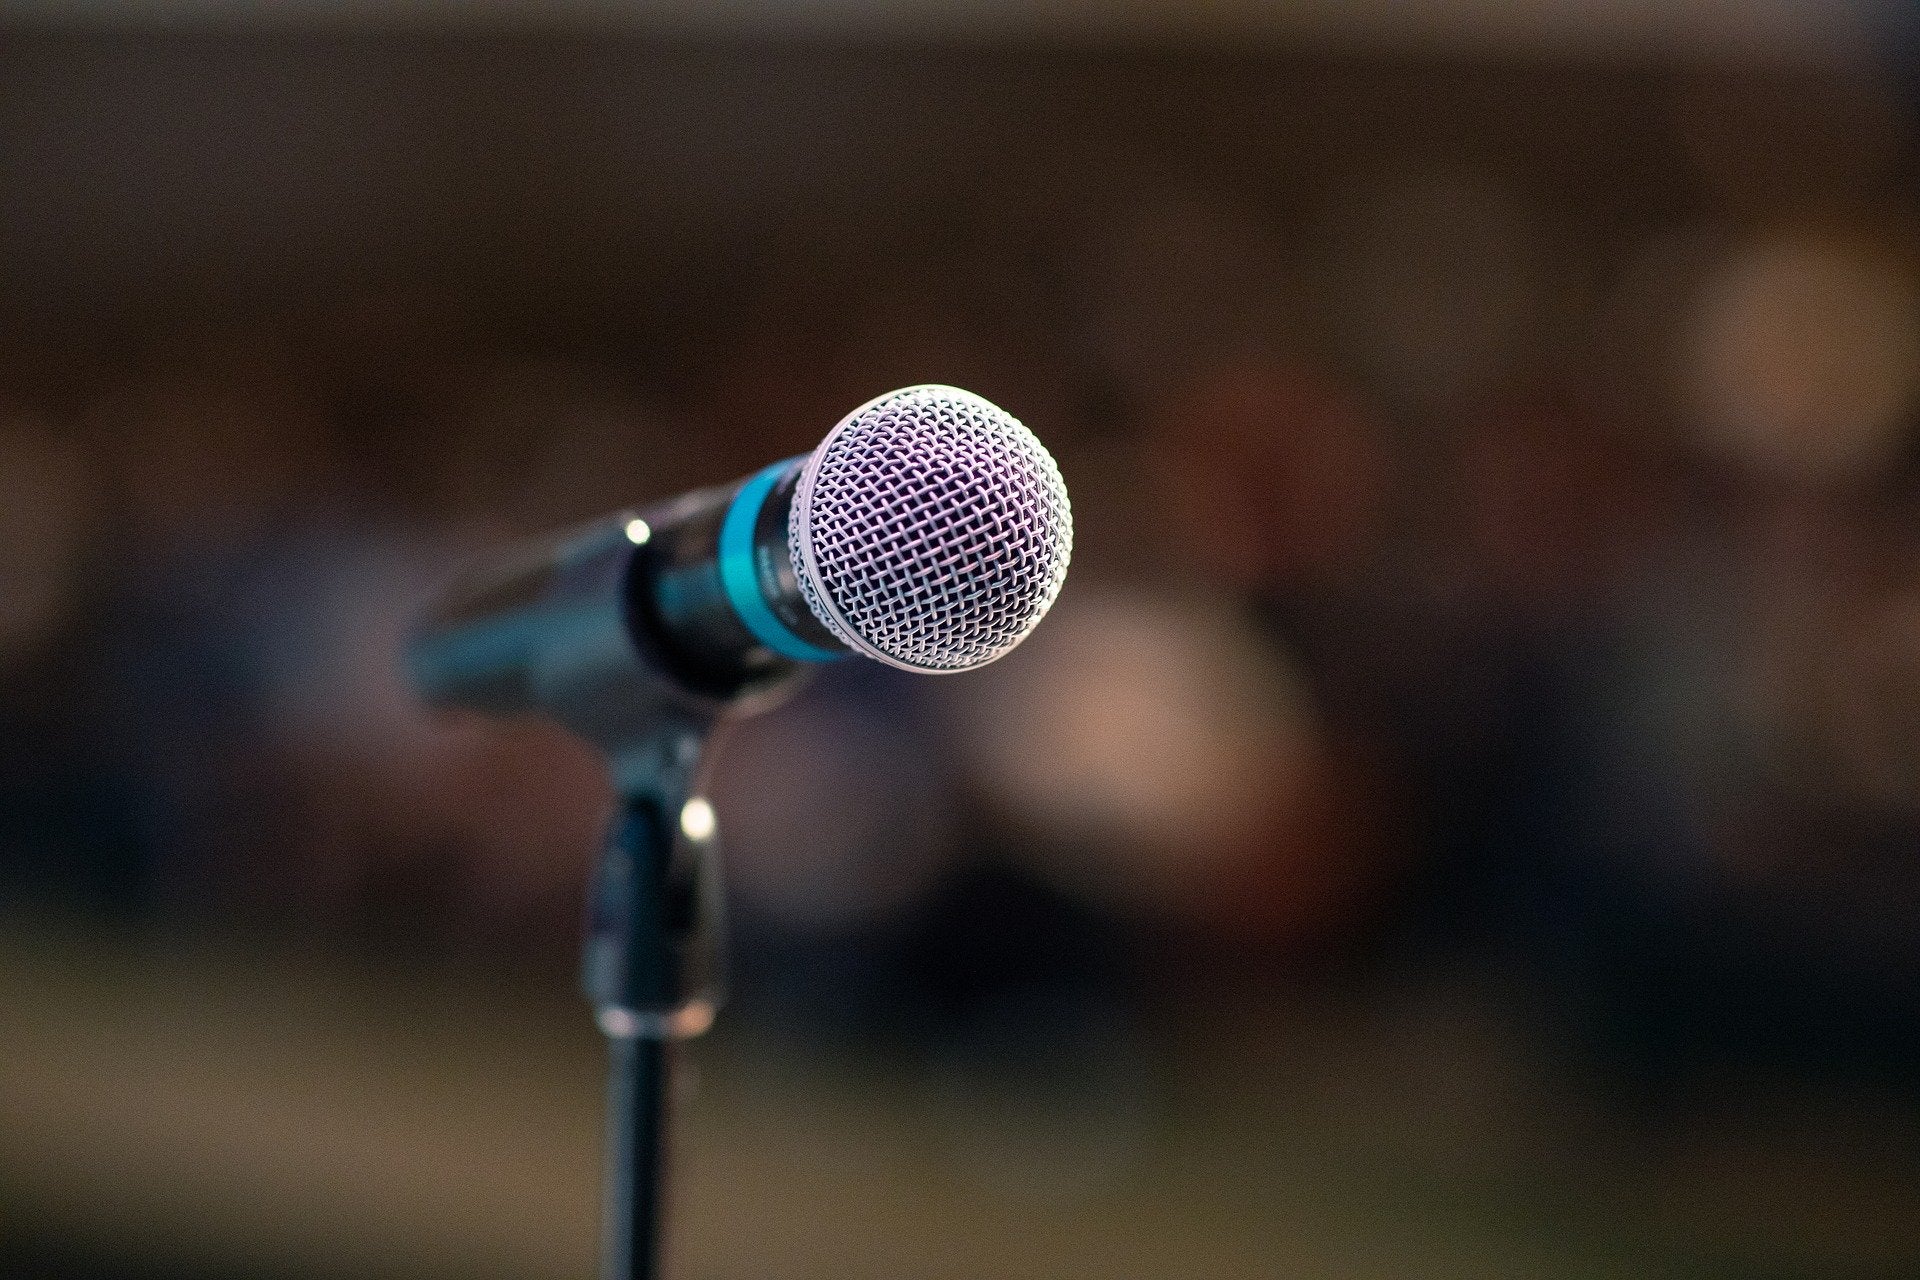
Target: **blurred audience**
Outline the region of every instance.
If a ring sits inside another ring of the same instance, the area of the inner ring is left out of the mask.
[[[1596,215],[1477,154],[1410,165],[1377,147],[1298,184],[1131,159],[1136,198],[1090,213],[1033,172],[1017,228],[968,205],[875,212],[861,248],[711,250],[669,303],[729,302],[668,372],[629,369],[630,335],[598,331],[590,313],[550,341],[486,327],[429,290],[353,294],[258,322],[168,323],[67,379],[0,369],[0,802],[9,891],[109,908],[444,946],[555,968],[569,963],[580,889],[608,796],[591,754],[546,728],[424,718],[393,667],[410,611],[461,559],[601,510],[733,476],[812,443],[837,416],[894,382],[961,382],[1003,402],[1058,448],[1081,518],[1080,562],[1055,615],[1023,650],[987,673],[935,688],[850,665],[730,736],[714,774],[743,946],[740,1003],[783,1025],[915,1036],[928,1006],[1137,1051],[1151,989],[1359,973],[1417,958],[1502,956],[1537,990],[1543,1041],[1569,1029],[1643,1098],[1670,1092],[1696,1062],[1770,1052],[1920,1079],[1920,873],[1920,508],[1912,499],[1920,335],[1913,194],[1893,181],[1915,152],[1912,122],[1878,85],[1811,89],[1799,113],[1732,79],[1676,94],[1669,139],[1699,192],[1692,220]]]

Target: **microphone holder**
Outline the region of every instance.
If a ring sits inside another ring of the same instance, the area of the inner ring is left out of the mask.
[[[696,718],[672,717],[614,760],[620,796],[589,890],[581,982],[610,1050],[604,1178],[601,1280],[657,1280],[661,1273],[667,1120],[675,1041],[700,1034],[711,1024],[718,1001],[721,948],[720,878],[711,809],[694,792],[700,758],[711,725]]]

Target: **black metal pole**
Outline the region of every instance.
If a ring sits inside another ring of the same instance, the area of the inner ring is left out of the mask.
[[[663,1202],[665,1195],[665,1135],[670,1049],[661,1039],[643,1036],[610,1037],[611,1070],[609,1081],[601,1280],[658,1280],[662,1275]]]
[[[601,1280],[661,1280],[672,1041],[701,1033],[710,1024],[718,994],[718,882],[711,807],[688,794],[699,738],[683,734],[671,740],[673,751],[656,756],[685,767],[650,770],[647,790],[624,798],[612,824],[591,891],[581,978],[610,1051],[605,1153]]]

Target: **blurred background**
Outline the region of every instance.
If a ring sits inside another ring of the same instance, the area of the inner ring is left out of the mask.
[[[1920,45],[1900,8],[1830,0],[1051,5],[1038,0],[522,4],[15,0],[0,38],[0,1275],[80,1279],[585,1276],[593,1269],[602,1048],[573,982],[583,886],[609,796],[592,755],[545,727],[424,718],[395,676],[395,643],[418,603],[462,564],[525,536],[800,453],[855,404],[908,382],[963,384],[1023,417],[1059,456],[1079,523],[1073,573],[1054,615],[1015,656],[951,682],[847,662],[725,741],[713,783],[731,880],[733,1000],[684,1077],[673,1252],[685,1277],[1889,1277],[1920,1275]]]

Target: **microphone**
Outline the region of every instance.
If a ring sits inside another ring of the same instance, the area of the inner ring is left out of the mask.
[[[602,1276],[625,1279],[657,1275],[668,1040],[698,1034],[711,1023],[719,996],[719,878],[712,807],[697,794],[704,744],[723,714],[813,665],[854,653],[916,673],[956,673],[991,662],[1017,646],[1049,610],[1066,576],[1073,538],[1069,498],[1055,462],[1025,425],[987,401],[957,388],[927,384],[888,393],[851,412],[809,454],[772,464],[745,480],[611,516],[526,549],[456,583],[429,612],[407,647],[412,680],[427,702],[498,714],[545,713],[604,752],[620,802],[589,891],[581,983],[613,1048]]]
[[[431,610],[408,645],[410,676],[426,702],[498,714],[547,713],[602,746],[616,747],[637,733],[636,720],[677,710],[703,720],[728,702],[778,683],[806,666],[854,654],[929,675],[968,671],[1017,647],[1046,614],[1064,582],[1072,547],[1071,504],[1054,458],[1023,423],[977,395],[949,386],[922,385],[882,395],[846,415],[811,453],[772,464],[741,482],[691,493],[650,508],[623,511],[521,551],[454,584]]]

